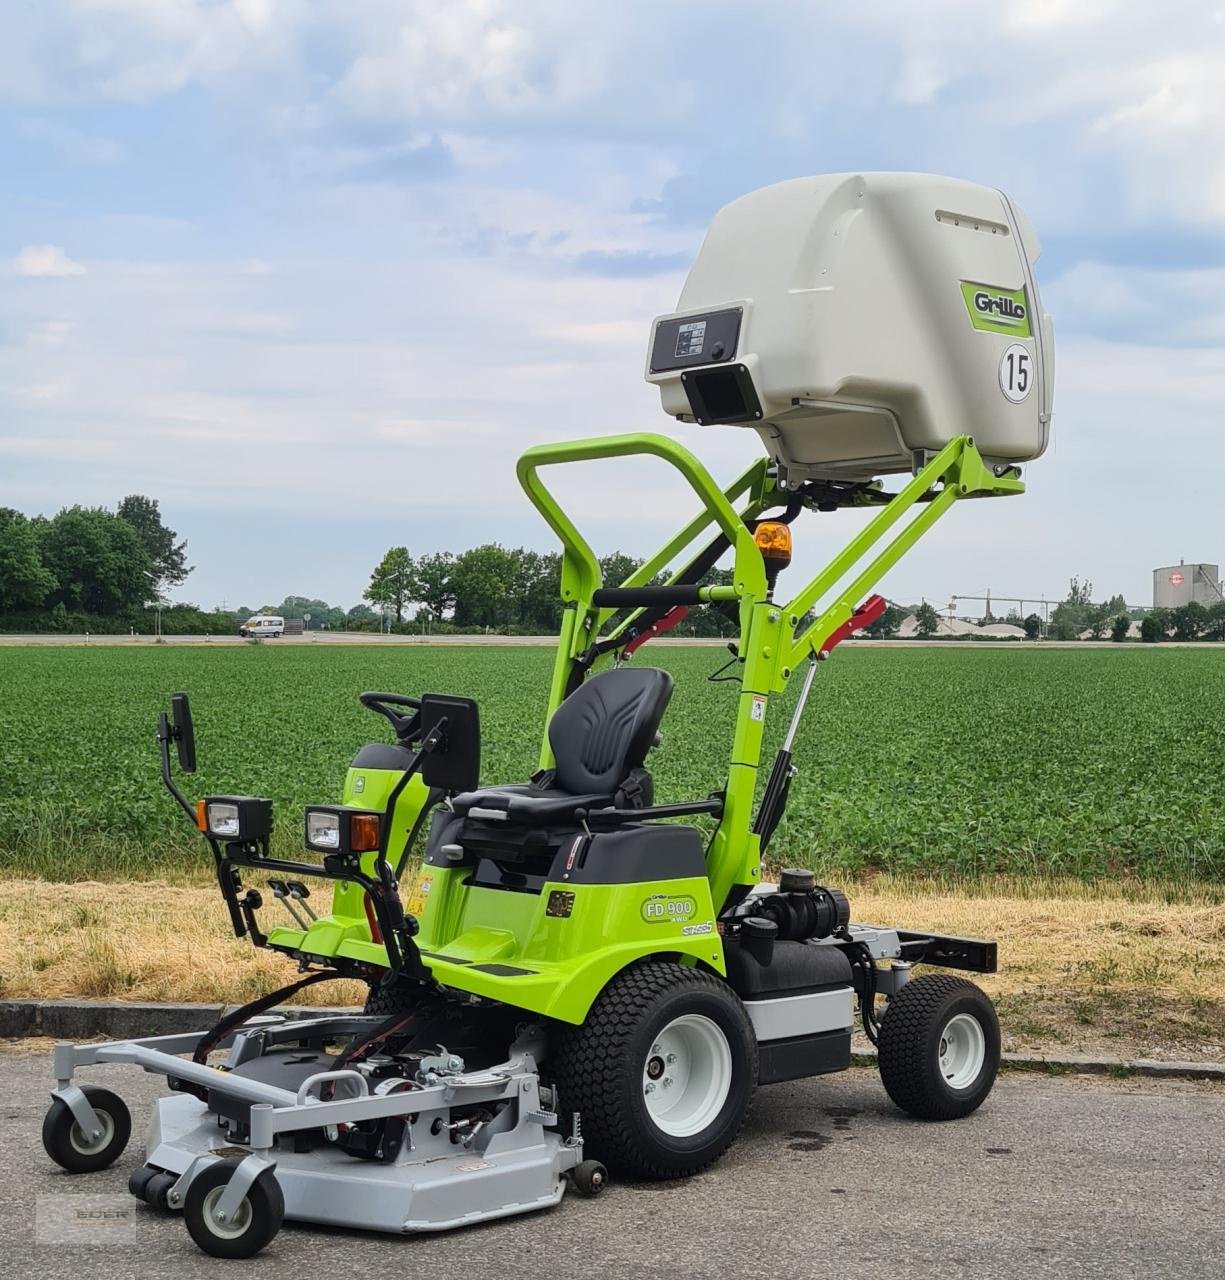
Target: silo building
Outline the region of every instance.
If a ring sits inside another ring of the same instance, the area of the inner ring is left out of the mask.
[[[1195,601],[1207,607],[1225,600],[1219,578],[1219,566],[1215,564],[1181,562],[1177,565],[1158,568],[1153,571],[1153,605],[1159,608],[1177,608]]]

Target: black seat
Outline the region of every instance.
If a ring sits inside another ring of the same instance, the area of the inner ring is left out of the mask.
[[[669,674],[659,669],[620,667],[589,678],[563,701],[549,722],[548,735],[556,767],[532,783],[475,790],[454,796],[451,807],[457,814],[490,821],[544,824],[573,820],[576,809],[595,809],[624,804],[633,807],[652,803],[650,779],[642,767],[670,699],[673,683]]]

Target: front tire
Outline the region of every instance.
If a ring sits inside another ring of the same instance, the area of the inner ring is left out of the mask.
[[[99,1128],[96,1134],[86,1134],[76,1120],[67,1104],[56,1097],[44,1118],[42,1129],[42,1141],[48,1156],[71,1174],[98,1171],[111,1165],[125,1149],[131,1133],[131,1119],[129,1111],[122,1099],[109,1090],[93,1085],[83,1085],[81,1089],[98,1117]]]
[[[226,1187],[241,1162],[236,1159],[222,1159],[203,1170],[190,1185],[184,1203],[185,1225],[196,1244],[210,1256],[232,1259],[253,1257],[277,1235],[284,1217],[284,1194],[273,1173],[267,1169],[257,1177],[235,1213],[226,1220],[220,1220],[218,1206]]]
[[[563,1110],[580,1112],[585,1149],[624,1174],[651,1180],[689,1176],[712,1164],[730,1146],[743,1124],[757,1080],[757,1044],[742,1002],[724,982],[702,971],[671,962],[651,961],[634,966],[615,977],[597,999],[582,1026],[561,1028],[554,1035],[548,1062]]]
[[[895,1104],[912,1115],[927,1120],[959,1119],[973,1113],[989,1095],[996,1077],[1000,1056],[1000,1029],[994,1006],[984,992],[969,980],[936,973],[911,980],[889,1001],[879,1034],[879,1069],[885,1089]]]

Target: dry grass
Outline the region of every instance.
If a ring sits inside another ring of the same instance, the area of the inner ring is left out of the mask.
[[[999,881],[952,884],[906,882],[882,877],[850,887],[855,919],[999,939],[1002,972],[982,981],[999,1004],[1008,1047],[1177,1058],[1225,1058],[1225,923],[1225,898],[1219,886],[1086,885],[1078,882]],[[210,886],[173,884],[60,883],[0,879],[0,997],[11,998],[80,997],[164,1001],[241,1002],[292,980],[294,969],[287,960],[229,937],[216,890]],[[359,1003],[363,992],[358,984],[341,982],[308,989],[302,1002],[325,1004]]]

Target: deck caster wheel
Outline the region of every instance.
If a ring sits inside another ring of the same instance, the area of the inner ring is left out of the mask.
[[[598,1195],[606,1188],[609,1173],[603,1164],[595,1160],[584,1160],[573,1169],[571,1176],[574,1187],[582,1196],[591,1197]]]
[[[758,1078],[756,1040],[745,1008],[728,984],[707,973],[672,962],[654,960],[629,967],[607,985],[580,1026],[559,1028],[549,1049],[548,1065],[566,1107],[581,1113],[585,1146],[615,1170],[635,1177],[659,1180],[693,1175],[713,1163],[729,1147],[742,1126]]]
[[[129,1177],[128,1186],[129,1193],[139,1200],[145,1200],[146,1187],[159,1172],[155,1167],[145,1164],[134,1170]]]
[[[172,1173],[157,1170],[145,1185],[141,1198],[153,1209],[161,1211],[170,1211],[169,1193],[178,1181],[178,1176]]]
[[[47,1155],[69,1173],[93,1172],[108,1167],[124,1150],[131,1134],[131,1116],[122,1099],[107,1089],[85,1084],[81,1089],[98,1117],[98,1129],[87,1134],[79,1124],[67,1104],[57,1097],[43,1119],[42,1140]]]
[[[196,1177],[187,1191],[184,1207],[185,1224],[193,1240],[205,1253],[218,1258],[238,1259],[253,1257],[276,1236],[284,1217],[283,1192],[272,1171],[267,1169],[258,1176],[233,1214],[224,1217],[219,1207],[226,1186],[237,1170],[240,1160],[224,1159],[209,1166]]]
[[[879,1068],[886,1091],[895,1104],[916,1117],[933,1120],[958,1119],[973,1113],[989,1095],[996,1077],[1000,1055],[1000,1029],[994,1006],[984,992],[969,980],[943,974],[927,975],[910,981],[889,1001],[879,1035]]]

